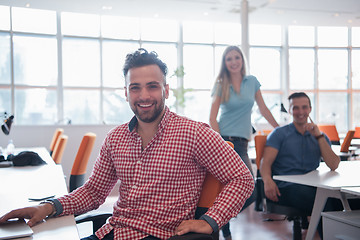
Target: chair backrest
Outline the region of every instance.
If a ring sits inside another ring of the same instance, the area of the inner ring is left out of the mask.
[[[52,154],[52,157],[54,161],[56,164],[60,164],[61,163],[63,154],[67,143],[68,137],[69,136],[62,134],[64,135],[61,135],[59,140],[57,141],[56,145]]]
[[[355,133],[355,130],[349,130],[346,135],[341,146],[340,152],[342,152],[347,153],[349,150],[350,145]]]
[[[263,153],[266,143],[267,136],[265,135],[256,135],[254,138],[255,143],[256,157],[256,163],[257,169],[260,169],[260,165],[263,154]]]
[[[257,135],[269,135],[272,131],[273,130],[267,129],[262,129],[264,130],[259,130]]]
[[[56,128],[54,132],[53,137],[50,144],[49,148],[50,156],[52,156],[52,154],[56,145],[57,141],[59,140],[61,135],[63,134],[64,130],[65,129],[60,128]]]
[[[70,176],[70,192],[79,187],[80,186],[82,186],[85,181],[85,175],[87,167],[88,162],[96,139],[96,134],[92,133],[86,133],[83,137],[81,142],[77,153],[73,164]]]
[[[318,124],[318,127],[320,131],[325,133],[329,138],[332,144],[336,145],[340,145],[340,140],[338,132],[335,125],[331,124]]]
[[[199,201],[197,205],[199,207],[208,208],[212,206],[217,196],[221,191],[223,187],[223,184],[212,175],[208,172],[207,172],[203,185]],[[235,147],[234,146],[232,142],[228,141],[226,142],[233,148]]]
[[[355,127],[355,133],[353,137],[353,138],[360,139],[360,127]]]

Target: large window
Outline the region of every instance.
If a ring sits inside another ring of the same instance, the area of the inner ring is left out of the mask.
[[[11,67],[10,48],[10,34],[6,33],[1,33],[0,31],[0,84],[10,84],[11,80],[10,65]]]
[[[211,100],[211,91],[220,67],[223,52],[228,45],[241,45],[241,23],[216,22],[178,21],[154,18],[148,19],[124,16],[113,16],[42,10],[0,6],[0,112],[14,113],[16,117],[16,124],[108,124],[118,124],[128,121],[133,115],[125,99],[124,88],[125,83],[122,70],[126,54],[132,52],[140,47],[156,52],[167,63],[169,71],[167,80],[171,89],[167,105],[174,111],[193,119],[208,122]],[[283,124],[290,118],[279,111],[282,102],[287,108],[287,96],[296,91],[306,91],[312,100],[313,109],[311,116],[315,121],[335,123],[340,133],[359,125],[360,103],[360,28],[300,26],[249,25],[249,48],[248,73],[256,76],[261,84],[262,94],[266,104],[276,119]],[[254,125],[266,123],[254,104],[252,119]]]
[[[314,71],[315,61],[315,53],[314,49],[295,48],[289,50],[289,81],[290,89],[305,89],[309,90],[314,89],[315,85],[315,75]]]
[[[318,54],[318,64],[319,86],[320,89],[346,89],[348,84],[348,54],[347,50],[334,49],[334,50],[323,49],[319,49]]]
[[[14,50],[14,81],[16,85],[41,86],[53,86],[57,85],[58,70],[57,53],[57,46],[56,39],[53,37],[30,36],[18,35],[17,34],[13,36]]]

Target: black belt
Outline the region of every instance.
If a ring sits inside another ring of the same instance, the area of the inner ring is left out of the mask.
[[[231,141],[249,141],[245,138],[240,137],[228,136],[223,136],[221,137],[226,138],[230,140]]]

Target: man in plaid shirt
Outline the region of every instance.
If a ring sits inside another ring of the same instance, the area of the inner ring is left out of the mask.
[[[123,71],[126,79],[126,98],[135,115],[130,122],[116,127],[107,134],[102,146],[91,176],[83,186],[64,196],[36,206],[15,210],[2,217],[0,222],[17,217],[29,218],[28,224],[31,226],[49,216],[59,216],[71,214],[79,214],[98,208],[105,200],[118,180],[120,180],[119,197],[114,206],[113,216],[93,235],[84,239],[167,239],[175,235],[183,235],[190,232],[210,234],[220,228],[239,213],[245,201],[252,194],[254,182],[249,170],[236,153],[221,137],[206,124],[182,117],[170,111],[164,104],[169,94],[169,86],[166,82],[167,67],[154,52],[148,53],[144,48],[139,50],[127,56]],[[199,198],[206,171],[208,171],[225,185],[212,206],[200,219],[194,220],[195,209]]]

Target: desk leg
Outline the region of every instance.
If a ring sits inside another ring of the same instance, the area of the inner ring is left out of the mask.
[[[345,193],[341,192],[339,193],[340,195],[340,197],[339,197],[341,201],[344,208],[344,211],[351,211],[351,208],[350,207]]]
[[[328,190],[321,188],[317,188],[316,195],[312,212],[308,229],[306,237],[306,240],[311,240],[313,239],[317,229],[317,226],[319,222],[321,215],[322,210],[323,210],[329,195],[328,195],[330,190]]]
[[[346,195],[339,190],[332,190],[320,188],[317,188],[316,195],[312,212],[310,220],[309,226],[306,237],[306,240],[310,240],[313,239],[321,216],[321,212],[323,211],[325,205],[328,198],[331,197],[340,199],[343,205],[345,211],[351,211],[351,210],[348,203]]]

